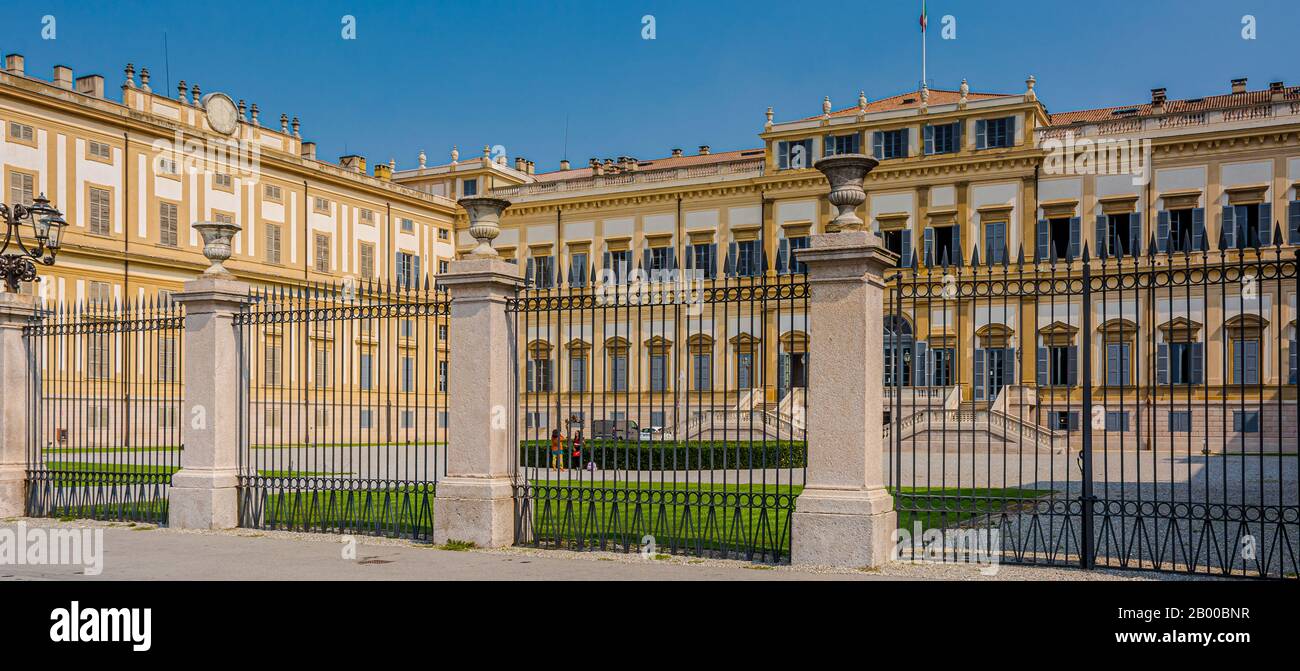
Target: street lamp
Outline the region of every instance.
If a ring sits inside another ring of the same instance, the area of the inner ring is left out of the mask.
[[[0,203],[0,211],[6,228],[4,240],[0,247],[0,273],[9,292],[18,293],[22,281],[35,281],[37,277],[35,261],[47,266],[52,265],[60,247],[63,230],[67,224],[60,212],[52,206],[47,198],[42,193],[30,205],[18,204],[11,206]],[[23,240],[22,224],[25,219],[30,222],[36,246],[30,247]],[[11,243],[16,243],[19,251],[9,252]]]

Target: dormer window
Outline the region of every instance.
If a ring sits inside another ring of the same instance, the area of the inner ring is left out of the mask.
[[[831,156],[845,154],[855,154],[860,153],[860,135],[856,133],[845,135],[827,135],[824,139],[824,156]]]
[[[1012,147],[1015,143],[1015,116],[993,119],[981,119],[976,121],[976,149]]]
[[[878,160],[883,160],[907,157],[909,149],[909,130],[905,128],[885,131],[877,131],[873,133],[873,156]]]
[[[961,122],[955,122],[941,125],[928,125],[924,127],[925,155],[933,155],[959,152],[961,145]]]

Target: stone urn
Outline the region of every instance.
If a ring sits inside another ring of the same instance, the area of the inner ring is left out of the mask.
[[[864,230],[864,222],[855,213],[855,209],[864,203],[866,198],[863,183],[868,173],[877,166],[878,161],[872,157],[860,154],[842,154],[818,159],[813,166],[825,175],[830,185],[828,199],[831,204],[838,208],[838,214],[827,226],[827,232]]]
[[[498,198],[483,196],[461,198],[458,202],[467,212],[469,219],[469,233],[479,244],[468,254],[468,258],[497,258],[498,254],[492,246],[492,241],[500,235],[500,217],[503,211],[511,205],[510,201]]]
[[[202,274],[209,276],[231,277],[231,273],[223,266],[223,262],[231,257],[232,251],[232,240],[234,235],[243,229],[237,224],[224,222],[198,222],[192,225],[202,235],[204,242],[203,253],[211,264]]]

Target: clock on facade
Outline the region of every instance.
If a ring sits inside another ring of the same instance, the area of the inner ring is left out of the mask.
[[[209,125],[215,130],[223,134],[230,135],[234,134],[238,128],[239,118],[237,107],[228,96],[219,92],[214,92],[203,96],[202,105],[205,111]]]

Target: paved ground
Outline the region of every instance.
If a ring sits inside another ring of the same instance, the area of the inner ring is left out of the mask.
[[[611,553],[552,551],[520,549],[452,551],[421,544],[382,538],[356,537],[355,559],[344,559],[345,536],[242,530],[223,532],[180,531],[141,525],[84,521],[63,522],[29,518],[0,521],[0,530],[19,528],[19,522],[30,528],[100,528],[104,529],[103,572],[97,576],[85,575],[82,566],[39,566],[0,564],[0,580],[307,580],[872,580],[1201,580],[1202,576],[1124,571],[1080,571],[1076,569],[1000,566],[994,575],[966,565],[896,564],[875,572],[797,568],[659,555],[653,558]]]

